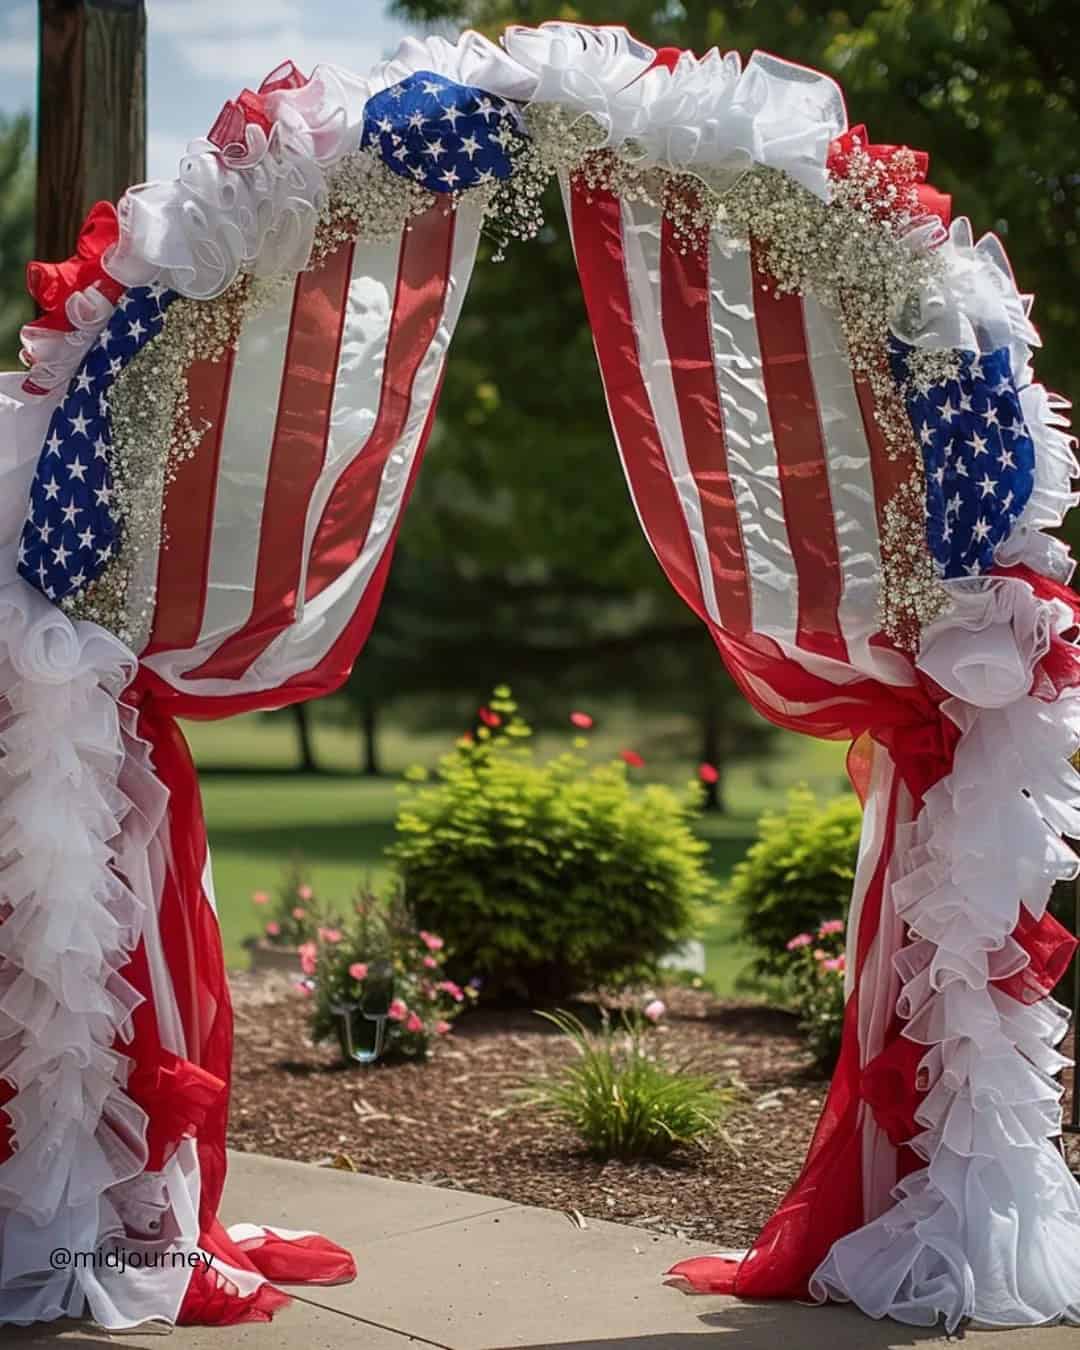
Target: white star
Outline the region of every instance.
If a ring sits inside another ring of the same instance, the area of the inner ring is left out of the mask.
[[[962,412],[969,412],[973,411],[971,397],[964,392],[960,392],[959,397],[959,410]]]
[[[477,186],[489,185],[496,181],[493,172],[489,170],[484,170],[476,176],[474,185]]]
[[[965,569],[968,574],[974,576],[981,575],[982,569],[978,559],[973,562],[965,565]]]
[[[508,125],[504,124],[497,129],[497,131],[488,133],[489,140],[499,144],[504,151],[515,143],[516,138],[513,132]]]
[[[19,540],[17,551],[17,566],[21,566],[25,564],[26,560],[26,551],[25,546],[21,539]]]
[[[87,371],[83,370],[77,375],[77,391],[84,391],[89,392],[92,388],[93,382]]]
[[[54,430],[46,442],[49,454],[59,456],[61,447],[63,443]]]
[[[1002,503],[1003,509],[1007,511],[1011,508],[1014,498],[1014,493],[1010,490],[1006,495]]]
[[[1006,394],[1010,389],[1010,380],[1004,376],[994,388],[994,393],[1000,396]]]
[[[964,443],[972,448],[974,457],[977,458],[981,455],[988,453],[987,446],[988,442],[976,432],[973,432],[972,438]]]
[[[107,454],[107,444],[100,435],[95,440],[94,445],[95,459],[105,459]]]
[[[107,415],[109,410],[109,405],[106,397],[103,393],[99,398],[99,414],[103,417]]]
[[[107,545],[103,550],[97,550],[97,562],[100,564],[108,561],[112,557],[111,545]]]
[[[158,302],[161,296],[166,292],[166,287],[155,281],[149,284],[147,288],[148,297]]]
[[[952,419],[958,414],[958,410],[952,407],[951,399],[946,398],[946,401],[940,410],[940,415],[943,421],[950,425]]]
[[[952,537],[952,528],[946,520],[942,532],[942,542],[949,542]]]
[[[405,144],[400,144],[397,149],[393,151],[393,155],[397,160],[402,161],[407,157],[408,150]]]
[[[423,86],[423,93],[433,97],[442,92],[444,85],[440,83],[432,81],[424,81]]]
[[[484,96],[478,99],[476,113],[486,118],[489,115],[498,117],[498,113],[489,97]]]
[[[75,525],[76,516],[81,512],[81,508],[76,507],[74,503],[74,498],[69,502],[67,506],[63,508],[63,520],[65,524]]]
[[[72,432],[79,435],[86,436],[86,431],[90,421],[80,411],[72,420]]]
[[[123,360],[120,356],[110,359],[109,366],[109,373],[114,376],[118,375],[123,367]]]
[[[931,445],[933,441],[933,432],[928,423],[924,420],[923,424],[919,432],[921,444],[925,446]]]
[[[991,530],[991,526],[984,518],[980,516],[972,528],[973,537],[977,542],[981,542],[987,537]]]
[[[474,134],[470,133],[469,136],[462,138],[461,145],[462,150],[472,160],[476,153],[480,151],[481,147],[479,142]]]
[[[85,482],[85,477],[86,467],[81,462],[77,455],[68,468],[69,477],[77,480],[81,482]]]
[[[448,121],[451,125],[451,129],[456,131],[456,120],[463,115],[460,109],[452,105],[444,112],[443,117],[439,120]]]
[[[932,472],[931,477],[937,482],[939,486],[943,484],[945,473],[945,467],[942,465]]]
[[[455,187],[459,180],[459,175],[455,169],[452,167],[440,175],[442,180],[447,186],[451,188]]]
[[[996,495],[997,480],[992,480],[987,473],[977,485],[981,490],[982,497],[989,495]]]
[[[55,600],[56,594],[54,587],[51,585],[45,586],[45,595],[50,600]]]
[[[106,350],[111,340],[111,336],[107,328],[100,333],[97,345]]]
[[[969,476],[969,471],[966,462],[962,459],[958,458],[955,467],[955,471],[957,475],[966,477]]]
[[[141,337],[144,333],[148,331],[138,318],[133,322],[128,325],[128,336],[137,339]]]
[[[44,560],[40,559],[36,573],[42,586],[45,584],[47,575]]]
[[[1002,447],[997,457],[997,461],[1001,468],[1011,468],[1015,469],[1017,467],[1013,456],[1013,451]]]
[[[96,505],[107,505],[111,502],[112,490],[108,485],[104,485],[94,490]]]
[[[981,363],[981,356],[976,356],[972,361],[968,369],[968,372],[972,380],[980,381],[984,379],[984,374]]]
[[[958,514],[962,504],[962,501],[959,494],[955,494],[946,505],[946,510]]]
[[[992,405],[988,405],[981,415],[987,426],[998,424],[998,413],[996,408]]]
[[[81,570],[70,577],[69,582],[72,588],[77,590],[84,586],[86,581],[85,573]]]
[[[70,551],[68,551],[61,541],[58,547],[52,551],[54,564],[66,569],[67,560],[70,555]]]
[[[125,291],[118,300],[115,307],[122,312],[126,311],[127,307],[131,302],[131,298]]]
[[[80,549],[92,549],[95,536],[89,525],[84,531],[79,532],[78,536],[80,543]]]
[[[415,165],[410,168],[412,176],[417,179],[422,179],[424,176],[424,171],[421,166]]]
[[[425,147],[423,153],[427,155],[437,162],[439,157],[445,153],[441,139],[437,139],[425,143]]]
[[[390,134],[393,130],[393,121],[388,117],[385,116],[377,121],[377,125],[380,131],[384,134]]]
[[[45,494],[45,500],[48,501],[56,499],[60,489],[60,485],[56,482],[55,477],[52,477],[49,483],[43,485]]]
[[[424,123],[424,114],[418,111],[414,111],[408,118],[408,124],[410,128],[420,128]]]
[[[47,543],[50,539],[53,527],[47,521],[38,527],[39,535],[42,542]]]

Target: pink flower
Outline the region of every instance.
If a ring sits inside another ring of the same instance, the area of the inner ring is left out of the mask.
[[[348,973],[351,978],[358,982],[362,982],[366,977],[368,973],[368,967],[367,963],[357,962],[350,965],[348,969]]]
[[[485,725],[492,728],[500,726],[502,722],[501,716],[486,706],[482,706],[478,711],[478,716]]]
[[[439,963],[435,957],[428,955],[423,958],[423,964],[425,968],[432,969],[437,968]]]
[[[305,975],[313,975],[317,967],[317,948],[315,943],[310,941],[300,945],[297,949],[300,958],[301,968]]]
[[[419,935],[420,939],[429,950],[433,952],[441,950],[444,946],[444,940],[440,937],[424,930],[420,930]]]
[[[414,1012],[409,1014],[408,1018],[405,1025],[407,1031],[414,1033],[418,1033],[423,1031],[423,1020]]]
[[[408,1010],[406,1005],[401,999],[394,999],[391,1003],[388,1012],[389,1019],[400,1022],[405,1020],[408,1015]]]
[[[594,719],[587,713],[579,711],[575,711],[570,714],[570,721],[574,726],[583,730],[587,730],[593,727],[594,723]]]
[[[832,919],[822,923],[818,931],[818,937],[823,938],[830,935],[843,933],[845,928],[844,920],[840,919]]]
[[[842,954],[834,958],[827,958],[822,963],[822,968],[831,973],[843,973],[845,969],[845,956]]]
[[[341,942],[343,935],[340,930],[320,927],[317,932],[320,940],[328,944],[333,945]]]
[[[452,981],[447,980],[439,983],[436,987],[441,991],[445,992],[451,996],[455,1001],[460,1002],[464,1001],[464,993],[460,986]]]
[[[444,1020],[440,1020],[435,1023],[435,1032],[439,1035],[445,1035],[449,1034],[452,1028],[450,1023]]]
[[[280,924],[275,921],[269,921],[265,927],[265,932],[267,936],[274,937],[279,936],[281,931]]]
[[[644,767],[645,762],[641,755],[634,751],[630,750],[622,750],[619,755],[628,766],[637,768]]]
[[[301,920],[306,917],[307,911],[303,908],[298,906],[293,908],[292,913],[292,917],[297,920]]]
[[[709,763],[701,763],[698,768],[698,776],[703,783],[710,784],[716,784],[719,780],[719,773],[716,767]]]
[[[816,961],[821,962],[826,960],[829,958],[829,954],[825,949],[818,948],[813,951],[813,956]]]
[[[270,899],[269,893],[263,891],[254,891],[251,898],[253,903],[257,905],[264,905],[268,903]]]
[[[310,997],[313,991],[311,984],[304,980],[298,980],[294,982],[294,987],[298,994],[305,997]]]
[[[298,898],[306,902],[311,900],[313,896],[313,892],[310,885],[299,885],[296,893]]]
[[[651,1022],[655,1024],[659,1022],[665,1014],[666,1010],[666,1005],[660,999],[654,999],[646,1005],[643,1011],[645,1017]]]
[[[796,935],[787,942],[786,947],[787,951],[793,951],[810,945],[813,940],[812,936],[808,933],[804,932]]]

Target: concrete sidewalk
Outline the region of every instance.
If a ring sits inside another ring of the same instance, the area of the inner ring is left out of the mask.
[[[332,1350],[336,1347],[401,1350],[410,1344],[448,1350],[730,1350],[897,1350],[923,1343],[946,1344],[941,1334],[872,1321],[848,1307],[813,1308],[787,1303],[748,1304],[725,1298],[691,1298],[663,1285],[661,1274],[674,1260],[709,1248],[590,1218],[584,1230],[558,1211],[527,1208],[489,1197],[342,1173],[251,1155],[233,1155],[224,1215],[226,1222],[249,1220],[292,1228],[314,1227],[356,1252],[360,1278],[348,1287],[304,1291],[272,1324],[220,1329],[181,1329],[170,1333],[175,1350]],[[144,1332],[116,1337],[66,1324],[52,1328],[0,1331],[4,1350],[37,1350],[64,1345],[100,1350],[118,1345],[138,1350],[161,1350],[163,1333]],[[1046,1328],[1031,1331],[972,1334],[988,1350],[1080,1350],[1080,1329]]]

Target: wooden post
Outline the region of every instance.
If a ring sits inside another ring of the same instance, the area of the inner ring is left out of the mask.
[[[68,257],[74,249],[79,229],[89,208],[100,199],[116,202],[129,185],[145,180],[146,63],[145,58],[146,15],[143,0],[39,0],[38,156],[35,255],[39,260],[54,261]]]

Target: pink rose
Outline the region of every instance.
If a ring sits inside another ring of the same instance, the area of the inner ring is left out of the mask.
[[[401,999],[394,999],[391,1003],[388,1012],[390,1020],[399,1021],[404,1021],[408,1015],[408,1010],[406,1005]]]
[[[425,968],[433,969],[438,967],[438,961],[433,956],[429,955],[423,958],[423,964]]]
[[[314,974],[317,966],[317,948],[315,943],[310,941],[300,945],[297,949],[301,963],[301,968],[306,976]]]
[[[829,954],[825,949],[818,948],[814,950],[813,955],[814,959],[820,962],[824,961],[829,958]]]
[[[302,920],[306,917],[307,911],[301,907],[294,907],[292,911],[292,917],[296,920]]]
[[[464,998],[464,992],[457,984],[448,980],[440,982],[437,986],[438,989],[448,994],[456,1001],[461,1002]]]
[[[263,891],[255,891],[252,895],[252,902],[257,905],[264,905],[268,903],[270,899],[269,893]]]
[[[265,932],[268,936],[273,937],[279,936],[281,931],[279,922],[271,921],[265,925]]]
[[[573,725],[578,728],[584,730],[592,728],[594,724],[594,720],[589,714],[579,711],[575,711],[570,714],[570,720]]]
[[[331,928],[325,928],[319,927],[318,932],[319,939],[327,944],[334,945],[341,942],[343,935],[339,930]]]
[[[654,999],[646,1005],[643,1011],[645,1017],[651,1022],[655,1024],[659,1022],[665,1014],[666,1010],[666,1006],[662,1000]]]
[[[423,1023],[421,1018],[414,1012],[409,1014],[408,1018],[405,1025],[407,1031],[414,1033],[418,1033],[423,1031]]]
[[[452,1028],[450,1023],[443,1020],[435,1022],[435,1032],[440,1036],[449,1034]]]
[[[838,918],[823,922],[819,928],[818,933],[819,938],[823,938],[830,935],[839,934],[844,932],[845,926],[844,921]]]
[[[645,762],[642,756],[637,752],[629,749],[625,749],[619,752],[620,756],[628,766],[638,768],[644,767]]]
[[[444,945],[444,940],[438,936],[423,930],[419,932],[420,939],[429,950],[433,952],[443,949]]]
[[[808,933],[804,932],[796,935],[787,942],[786,947],[787,951],[793,951],[810,945],[813,940],[812,936]]]
[[[822,964],[824,970],[833,973],[843,973],[845,969],[845,959],[843,955],[834,958],[826,959]]]
[[[296,893],[298,898],[304,901],[310,901],[313,896],[313,889],[308,885],[299,885]]]
[[[368,973],[368,965],[365,963],[357,962],[349,966],[348,973],[352,979],[358,982],[362,982],[366,977]]]

